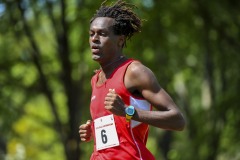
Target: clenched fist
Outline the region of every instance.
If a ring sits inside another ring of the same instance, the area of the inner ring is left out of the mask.
[[[109,110],[111,112],[116,115],[123,116],[125,116],[125,105],[121,97],[116,93],[114,89],[109,89],[109,91],[105,98],[104,105],[105,105],[105,109]]]
[[[87,142],[91,140],[92,138],[92,133],[91,124],[91,120],[88,120],[86,123],[79,126],[79,132],[81,141],[83,141]]]

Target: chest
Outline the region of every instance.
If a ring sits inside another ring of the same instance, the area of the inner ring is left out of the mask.
[[[105,98],[110,89],[115,89],[115,90],[118,94],[122,94],[123,93],[122,90],[124,89],[124,85],[122,81],[119,79],[123,79],[118,76],[117,76],[118,78],[117,79],[115,75],[110,78],[106,79],[103,83],[100,79],[96,79],[95,81],[95,85],[92,86],[92,93],[90,107],[91,114],[93,119],[94,119],[105,116],[111,114],[108,110],[105,109],[105,105],[104,104]]]

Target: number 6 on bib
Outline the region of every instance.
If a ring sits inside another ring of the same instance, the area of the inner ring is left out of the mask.
[[[100,150],[113,147],[119,145],[118,135],[117,135],[115,123],[113,115],[109,115],[107,116],[101,117],[94,120],[95,135],[96,141],[96,149],[99,150]]]

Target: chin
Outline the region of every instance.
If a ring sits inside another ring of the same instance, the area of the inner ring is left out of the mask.
[[[100,56],[96,55],[92,55],[92,60],[97,61],[101,60],[100,59]]]

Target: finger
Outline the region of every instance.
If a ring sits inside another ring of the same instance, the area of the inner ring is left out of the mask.
[[[105,98],[108,98],[108,100],[114,100],[119,96],[115,93],[109,92],[106,96]]]
[[[83,124],[79,126],[79,129],[85,129],[85,124]]]
[[[115,94],[115,89],[109,89],[109,93],[111,93]]]
[[[92,135],[88,132],[89,133],[85,132],[87,133],[81,133],[80,136],[82,138],[86,138],[91,136]]]
[[[87,131],[83,132],[79,132],[79,137],[82,138],[87,138],[91,137],[92,133],[91,135],[91,132],[85,132]]]
[[[81,141],[86,141],[90,140],[91,137],[90,136],[88,137],[80,137]]]
[[[85,142],[90,140],[90,137],[86,137],[88,138],[81,138],[81,141]]]
[[[91,127],[91,120],[87,120],[86,124],[83,124],[79,126],[79,129],[85,129],[89,127],[90,125]]]
[[[80,139],[83,141],[89,140],[91,138],[91,134],[89,133],[85,133],[83,134],[84,133],[80,134]]]
[[[109,91],[106,95],[106,97],[113,97],[114,94],[113,93]]]
[[[87,130],[85,129],[81,129],[80,131],[79,129],[79,134],[86,134]]]
[[[105,97],[105,101],[113,101],[114,99],[115,98],[110,95],[108,95]]]
[[[86,124],[89,125],[91,124],[91,120],[87,120]]]
[[[114,100],[110,99],[105,99],[104,104],[106,106],[113,106],[114,102]]]
[[[89,128],[91,126],[88,124],[83,124],[79,127],[80,131],[82,128],[84,130]]]
[[[110,110],[112,109],[112,106],[108,105],[105,105],[105,109]]]

